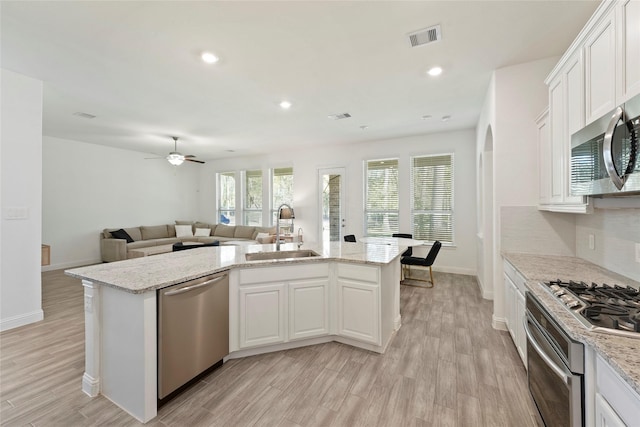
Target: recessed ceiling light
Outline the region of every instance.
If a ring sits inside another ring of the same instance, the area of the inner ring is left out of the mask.
[[[451,116],[450,115],[446,115],[444,116],[440,119],[444,122],[449,121],[447,120],[451,119]]]
[[[365,130],[369,127],[367,125],[363,125],[359,127],[361,128],[360,129],[364,131]]]
[[[423,117],[422,115],[422,120],[427,120],[433,117],[430,115],[424,115]]]
[[[211,64],[218,62],[219,58],[215,55],[213,53],[207,52],[203,52],[201,56],[202,60],[206,63]]]
[[[291,102],[287,101],[283,101],[279,104],[282,109],[288,109],[292,106]]]
[[[435,66],[437,67],[433,67],[427,71],[430,76],[439,76],[442,72],[443,71],[441,67],[439,67]]]

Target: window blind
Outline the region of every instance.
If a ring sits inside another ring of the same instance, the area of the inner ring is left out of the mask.
[[[399,226],[398,169],[398,159],[387,159],[385,160],[375,160],[366,162],[366,191],[365,214],[365,234],[368,236],[391,236],[391,234],[398,232]]]
[[[235,172],[218,173],[218,176],[218,222],[224,224],[235,225],[235,191],[236,187],[235,180]]]
[[[454,225],[453,218],[453,154],[436,155],[416,157],[412,158],[411,190],[412,198],[412,217],[414,238],[431,242],[438,240],[443,243],[453,244]]]

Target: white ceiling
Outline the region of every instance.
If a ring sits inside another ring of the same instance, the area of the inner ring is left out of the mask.
[[[164,155],[174,147],[170,135],[180,136],[178,150],[206,159],[255,154],[286,148],[359,142],[473,127],[477,121],[493,69],[562,54],[597,7],[599,1],[319,1],[303,2],[261,1],[257,2],[55,1],[1,1],[1,66],[44,81],[44,134],[57,137]],[[443,41],[411,49],[406,34],[440,23]],[[222,58],[216,65],[205,65],[198,56],[207,49]],[[429,77],[425,71],[436,64],[445,70],[439,78]],[[348,112],[353,118],[335,121],[327,115]],[[285,98],[294,104],[290,110],[282,110],[277,104]],[[89,120],[74,115],[78,111],[98,116]],[[439,119],[445,114],[453,117],[445,123]]]

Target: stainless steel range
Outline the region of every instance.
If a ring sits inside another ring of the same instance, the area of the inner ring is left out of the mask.
[[[624,287],[615,285],[611,286],[604,284],[600,285],[574,281],[564,282],[560,280],[544,282],[547,290],[561,300],[575,317],[588,329],[592,331],[607,333],[640,339],[640,291],[632,287]]]

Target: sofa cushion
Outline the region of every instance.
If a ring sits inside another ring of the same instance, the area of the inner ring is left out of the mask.
[[[219,240],[217,237],[213,236],[209,236],[205,237],[199,237],[195,238],[195,241],[205,243],[211,243],[219,241]]]
[[[134,241],[138,241],[143,240],[141,232],[139,227],[132,227],[130,228],[124,228],[124,229],[131,237]]]
[[[135,241],[131,243],[127,243],[127,250],[136,249],[138,248],[149,247],[155,246],[153,241],[147,241],[141,240],[139,241]]]
[[[275,226],[273,227],[255,227],[255,230],[251,239],[256,240],[257,240],[258,234],[261,233],[266,233],[270,235],[275,235],[276,231],[276,227]]]
[[[193,236],[202,237],[210,236],[211,232],[211,229],[207,227],[205,228],[196,228]]]
[[[255,227],[251,226],[247,226],[239,225],[235,227],[234,237],[236,238],[253,240],[254,230],[255,232]]]
[[[193,236],[193,234],[192,225],[188,225],[184,224],[185,225],[177,225],[175,226],[176,232],[176,237],[179,238],[185,237],[189,237]]]
[[[133,238],[123,229],[117,229],[119,230],[111,231],[110,233],[113,238],[120,239],[124,239],[128,242],[126,243],[130,243],[134,242]]]
[[[170,238],[155,239],[151,242],[155,245],[153,246],[158,246],[172,244],[177,242],[181,240],[175,237],[168,237]]]
[[[215,230],[215,236],[225,237],[229,238],[233,238],[236,226],[230,226],[218,224]]]
[[[168,230],[166,225],[160,225],[156,226],[141,226],[140,228],[142,236],[142,240],[158,239],[165,238],[169,238]]]
[[[168,233],[170,238],[171,237],[176,237],[176,234],[175,225],[172,224],[168,224],[167,227]]]

